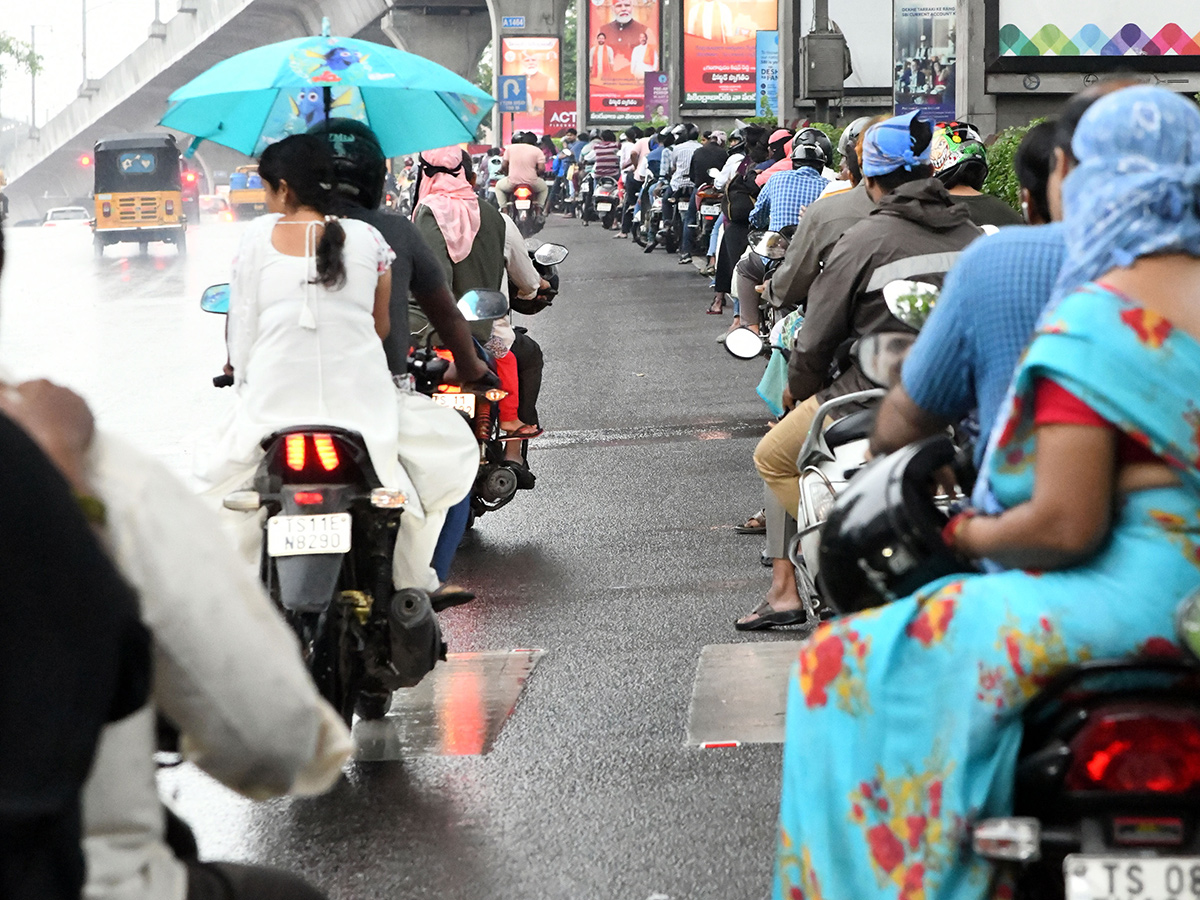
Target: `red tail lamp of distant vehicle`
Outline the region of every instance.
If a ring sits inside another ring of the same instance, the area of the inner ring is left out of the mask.
[[[194,184],[197,180],[197,175],[194,171],[189,171],[184,174],[184,181],[190,184]]]
[[[82,167],[86,168],[92,165],[93,160],[90,154],[85,153],[78,156],[78,164]]]

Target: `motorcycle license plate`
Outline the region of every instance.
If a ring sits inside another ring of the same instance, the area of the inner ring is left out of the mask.
[[[682,212],[686,212],[689,205],[688,201],[678,201],[677,205],[677,209]]]
[[[719,204],[703,204],[700,208],[701,214],[707,216],[715,216],[720,214],[721,209]]]
[[[460,411],[470,417],[474,417],[476,397],[474,393],[438,393],[433,395],[432,400],[448,408]]]
[[[657,199],[653,201],[652,208],[654,210],[659,210],[662,208],[662,204],[661,200]]]
[[[606,212],[611,210],[613,206],[609,203],[599,202],[596,205],[597,210],[602,212]]]
[[[527,210],[531,208],[531,200],[526,200],[518,199],[515,201],[515,205],[518,210]]]
[[[580,186],[581,193],[589,193],[591,189],[589,184],[585,182],[585,183]]]
[[[277,515],[267,521],[267,542],[268,554],[273,557],[281,557],[311,554],[345,554],[351,549],[351,517],[349,513],[311,515]]]
[[[1200,857],[1150,857],[1106,856],[1074,854],[1067,856],[1064,862],[1064,874],[1067,900],[1192,900],[1200,897]]]

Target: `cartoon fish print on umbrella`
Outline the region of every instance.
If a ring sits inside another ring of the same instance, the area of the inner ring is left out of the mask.
[[[314,88],[300,91],[296,97],[289,97],[291,115],[303,122],[306,131],[325,120],[326,116],[325,112],[323,90]],[[351,105],[353,101],[352,90],[346,90],[331,101],[330,108],[331,116],[335,109]]]
[[[362,66],[368,73],[372,68],[367,62],[370,55],[361,53],[342,46],[334,46],[323,53],[309,48],[292,56],[291,69],[314,82],[327,83],[335,83],[342,80],[341,75],[347,73],[357,66]]]

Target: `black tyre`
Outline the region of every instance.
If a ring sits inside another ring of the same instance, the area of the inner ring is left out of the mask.
[[[178,255],[182,256],[187,254],[187,248],[186,235],[181,233],[176,239],[175,243]]]
[[[377,720],[385,717],[391,706],[392,695],[389,691],[380,693],[363,693],[359,695],[355,705],[355,713],[364,720]]]

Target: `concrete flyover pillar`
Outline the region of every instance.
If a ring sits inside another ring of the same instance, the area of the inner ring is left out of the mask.
[[[480,57],[492,37],[492,24],[488,5],[480,0],[457,0],[457,2],[423,2],[419,5],[399,4],[387,11],[380,23],[383,32],[394,45],[405,51],[417,54],[440,64],[474,82]]]

